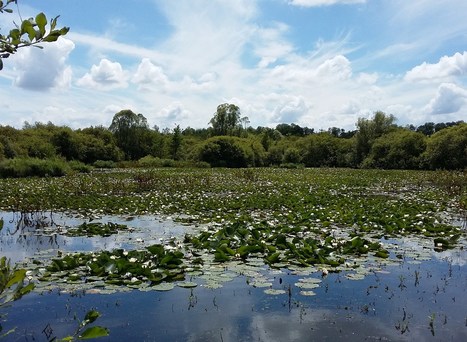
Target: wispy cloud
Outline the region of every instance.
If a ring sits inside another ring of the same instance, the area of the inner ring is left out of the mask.
[[[359,4],[366,3],[367,0],[290,0],[289,2],[291,5],[307,7],[326,6],[334,5],[339,4]]]

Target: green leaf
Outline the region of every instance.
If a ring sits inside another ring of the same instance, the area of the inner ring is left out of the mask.
[[[85,321],[89,324],[93,322],[98,318],[100,317],[100,313],[99,312],[95,310],[88,311],[85,317]]]
[[[42,38],[45,34],[46,30],[45,27],[47,24],[47,19],[44,13],[42,13],[42,12],[38,14],[35,19],[37,25],[39,29],[40,34],[40,38]]]
[[[268,256],[265,258],[266,260],[269,264],[273,264],[279,262],[280,260],[280,252],[278,252],[273,254],[269,256]]]
[[[13,275],[8,282],[6,286],[7,289],[15,284],[20,283],[24,280],[26,274],[26,270],[22,269],[18,270],[16,270]]]
[[[107,336],[109,335],[109,330],[106,328],[100,326],[96,326],[86,329],[78,338],[79,340],[92,339]]]
[[[33,283],[28,284],[26,287],[25,287],[21,289],[19,293],[21,296],[25,295],[30,292],[35,288],[35,284]]]

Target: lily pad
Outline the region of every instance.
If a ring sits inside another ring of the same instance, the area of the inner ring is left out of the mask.
[[[181,283],[177,283],[177,286],[184,288],[193,288],[198,286],[198,284],[194,282],[179,282]]]
[[[172,283],[162,283],[149,287],[153,290],[158,291],[169,291],[173,289],[174,289],[175,285]]]
[[[265,292],[264,293],[268,294],[269,295],[282,295],[288,293],[284,290],[278,289],[267,289],[263,291]]]

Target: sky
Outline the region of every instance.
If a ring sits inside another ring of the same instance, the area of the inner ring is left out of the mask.
[[[146,0],[47,0],[35,1],[19,0],[19,12],[24,19],[43,12],[50,18],[60,15],[58,26],[70,26],[70,32],[55,43],[43,44],[43,49],[25,48],[4,61],[4,68],[0,73],[0,124],[21,128],[25,123],[46,122],[77,128],[110,124],[114,115],[120,110],[129,109],[146,117],[150,126],[207,128],[219,104],[235,103],[253,127],[262,126],[274,127],[280,123],[293,123],[318,130],[336,127],[353,130],[359,117],[369,118],[378,110],[395,116],[399,125],[467,120],[467,0]],[[0,28],[4,35],[19,20],[17,7],[14,14],[0,14]]]

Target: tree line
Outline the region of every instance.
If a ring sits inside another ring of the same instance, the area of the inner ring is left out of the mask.
[[[0,125],[0,164],[16,159],[33,158],[40,160],[58,159],[79,162],[97,167],[136,166],[184,166],[241,167],[283,166],[372,168],[393,169],[465,169],[467,165],[467,124],[462,121],[443,123],[426,123],[417,127],[411,125],[403,127],[396,125],[396,118],[381,111],[375,112],[371,118],[359,118],[354,131],[348,131],[335,127],[317,133],[314,129],[293,124],[280,124],[275,127],[250,127],[248,117],[242,117],[239,106],[226,103],[218,106],[207,128],[196,129],[188,127],[183,129],[178,125],[173,128],[160,130],[158,126],[150,127],[144,115],[135,113],[130,110],[123,110],[115,114],[109,127],[100,126],[76,129],[65,126],[57,126],[52,123],[25,123],[21,129]]]

